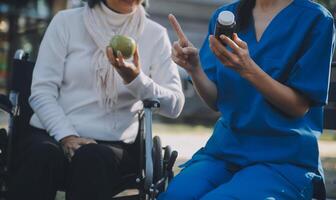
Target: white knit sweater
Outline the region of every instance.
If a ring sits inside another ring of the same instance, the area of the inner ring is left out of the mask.
[[[84,26],[83,17],[83,7],[59,12],[53,19],[49,26],[41,44],[33,75],[33,80],[31,90],[30,104],[35,113],[32,117],[30,122],[32,126],[46,130],[58,141],[67,136],[74,135],[98,140],[133,142],[136,137],[138,126],[137,111],[143,108],[141,100],[149,98],[159,98],[162,107],[158,110],[158,114],[170,117],[177,117],[183,108],[184,102],[184,96],[182,92],[181,83],[177,67],[171,60],[171,45],[165,28],[146,18],[144,31],[138,42],[138,46],[141,62],[142,71],[134,81],[127,85],[124,84],[120,76],[118,74],[118,104],[109,111],[99,106],[99,97],[95,88],[94,66],[90,66],[92,54],[97,48]],[[120,23],[120,18],[115,22]]]

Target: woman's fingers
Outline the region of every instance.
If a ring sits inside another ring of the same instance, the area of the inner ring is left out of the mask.
[[[174,46],[171,50],[171,55],[174,56],[178,56],[178,54],[176,50],[175,51]]]
[[[228,37],[224,35],[221,35],[220,38],[223,42],[229,46],[234,52],[239,53],[239,52],[241,49],[235,42]]]
[[[124,67],[128,67],[128,66],[125,61],[121,52],[119,50],[117,53],[117,59],[114,55],[113,49],[111,47],[107,47],[107,56],[110,62],[114,67],[119,69]],[[133,56],[133,62],[137,68],[138,66],[139,68],[139,57],[138,50],[137,47]]]
[[[192,56],[198,55],[198,50],[196,48],[192,47],[186,47],[182,49],[182,50],[185,55]]]
[[[169,14],[168,17],[170,23],[175,31],[175,32],[177,35],[181,46],[183,47],[187,47],[189,43],[188,40],[181,27],[175,16],[173,14]]]
[[[126,66],[123,56],[120,50],[119,52],[118,50],[117,54],[118,60],[117,58],[117,63],[119,67],[122,66]]]
[[[133,62],[134,64],[137,68],[140,67],[139,58],[138,48],[136,46],[135,52],[133,56]]]
[[[217,51],[214,49],[212,49],[214,53],[221,62],[223,64],[228,67],[234,67],[234,66],[230,60],[228,60],[230,59],[222,55]]]
[[[70,160],[74,155],[77,149],[79,149],[81,146],[89,144],[97,144],[97,142],[96,141],[92,139],[82,138],[77,137],[77,138],[72,139],[63,144],[62,145],[64,152],[68,158]]]
[[[85,145],[90,144],[97,144],[97,142],[95,140],[83,138],[78,138],[78,140],[73,142],[67,149],[67,154],[71,157],[69,158],[73,157],[76,151],[76,150]]]
[[[221,62],[221,63],[225,65],[225,66],[232,67],[234,66],[230,60],[229,58],[224,55],[219,52],[221,51],[217,51],[219,50],[215,48],[217,47],[212,46],[210,47],[213,52],[216,56]]]
[[[174,42],[173,46],[173,50],[175,50],[175,55],[179,57],[182,57],[186,59],[190,56],[184,52],[184,48],[182,48],[178,42]]]
[[[78,145],[80,146],[88,144],[96,144],[98,143],[94,140],[85,138],[81,138],[79,142],[78,140]]]
[[[64,147],[65,154],[66,154],[69,160],[74,156],[76,150],[80,148],[82,146],[77,143],[72,143]]]
[[[114,67],[119,69],[124,67],[128,67],[128,66],[125,61],[121,52],[119,50],[117,53],[117,58],[114,56],[113,49],[109,47],[107,49],[107,55],[110,62]],[[137,48],[136,48],[133,59],[133,61],[136,67],[139,67],[139,57]]]
[[[183,51],[182,47],[180,45],[176,40],[173,44],[173,48],[176,52],[176,54],[182,56],[184,54]]]
[[[184,67],[188,64],[187,63],[183,58],[180,58],[174,55],[172,55],[172,60],[178,65],[182,67]]]
[[[233,37],[233,41],[240,47],[244,49],[248,48],[248,46],[246,42],[242,40],[238,37],[237,33],[234,33]]]
[[[197,56],[198,54],[198,50],[195,48],[190,46],[182,48],[178,42],[174,42],[172,52],[175,56],[180,57],[184,57],[182,58],[187,59],[192,56]]]
[[[75,152],[75,150],[71,149],[69,149],[68,152],[69,159],[70,159],[74,156]]]
[[[81,138],[83,143],[86,144],[97,144],[97,142],[95,140],[87,138]]]
[[[107,52],[107,56],[109,60],[112,65],[116,65],[116,59],[113,53],[113,49],[111,47],[107,47],[106,52]]]
[[[216,56],[222,60],[222,61],[225,60],[230,61],[228,62],[233,63],[237,62],[237,60],[236,55],[235,55],[225,48],[214,36],[210,36],[210,47]]]

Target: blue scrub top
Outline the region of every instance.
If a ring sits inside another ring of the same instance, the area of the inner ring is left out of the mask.
[[[221,118],[217,122],[212,136],[204,147],[194,155],[191,162],[200,159],[209,159],[218,158],[242,167],[258,163],[270,163],[278,170],[284,174],[295,173],[289,166],[293,165],[298,166],[313,172],[318,172],[319,164],[319,154],[317,140],[323,129],[323,107],[327,102],[330,72],[330,67],[335,41],[333,17],[325,8],[309,0],[295,0],[275,16],[263,34],[261,39],[257,42],[254,27],[252,20],[246,31],[238,33],[239,37],[248,44],[251,57],[263,70],[273,78],[305,95],[312,103],[311,109],[304,117],[296,118],[291,118],[269,103],[255,87],[236,72],[224,66],[215,56],[209,47],[208,36],[214,33],[216,20],[220,12],[226,10],[236,13],[237,2],[219,8],[214,14],[210,22],[208,35],[200,52],[200,56],[203,69],[209,78],[216,84],[218,92],[217,107],[221,114]]]

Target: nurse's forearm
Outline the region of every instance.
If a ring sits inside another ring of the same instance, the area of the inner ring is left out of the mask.
[[[204,72],[201,68],[202,67],[196,67],[196,69],[191,73],[189,73],[192,79],[194,87],[199,95],[203,100],[212,110],[217,111],[218,111],[216,104],[217,98],[217,89],[215,84],[210,80],[208,78]]]
[[[262,94],[268,101],[270,103],[277,108],[286,114],[292,117],[301,117],[305,115],[305,113],[309,110],[310,104],[309,100],[307,99],[301,94],[295,90],[281,83],[274,79],[262,70],[257,64],[253,63],[252,70],[248,74],[241,75],[254,85],[257,90],[262,93]]]

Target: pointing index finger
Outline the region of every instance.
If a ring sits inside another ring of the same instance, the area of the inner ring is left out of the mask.
[[[168,18],[170,22],[170,23],[175,31],[179,39],[183,44],[187,46],[188,44],[188,40],[183,31],[179,23],[176,18],[173,14],[169,14]]]

